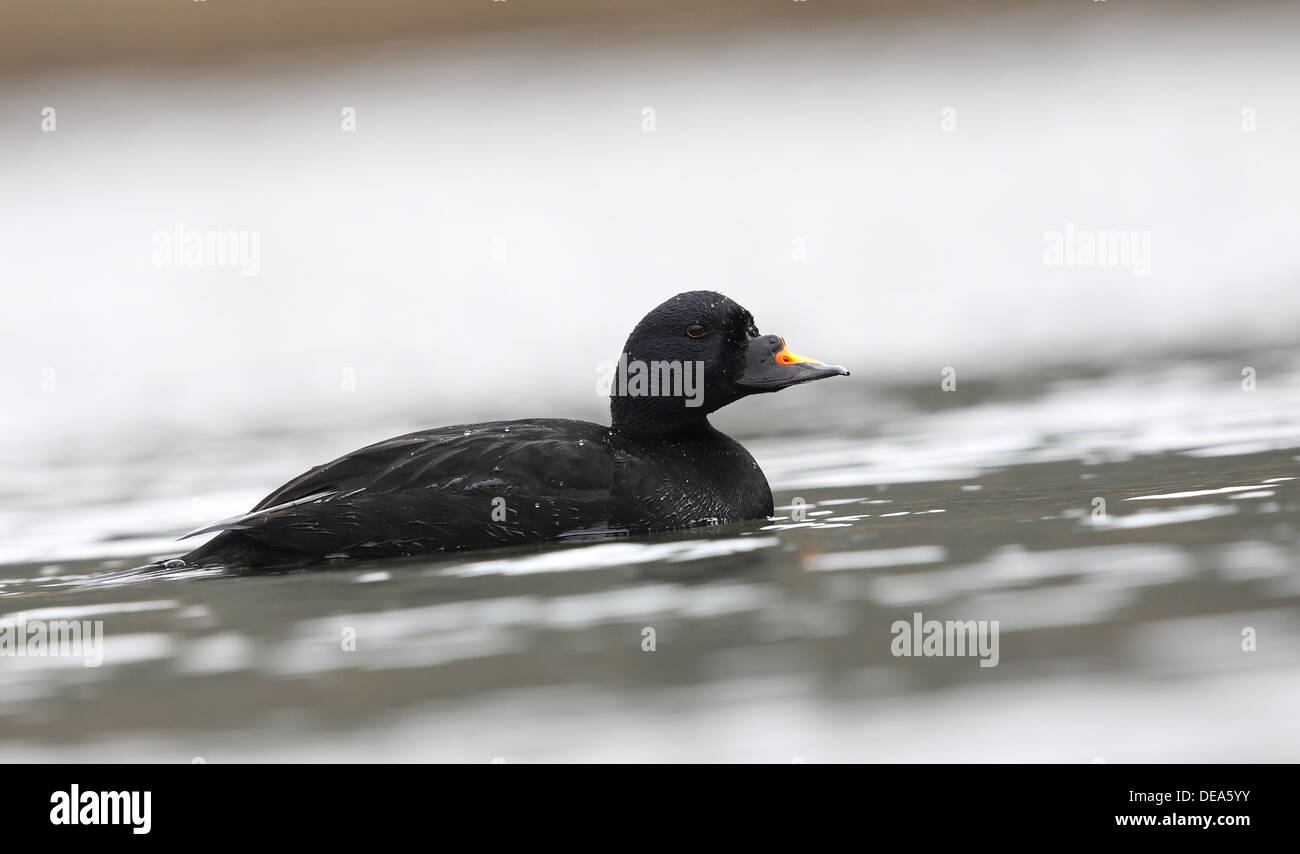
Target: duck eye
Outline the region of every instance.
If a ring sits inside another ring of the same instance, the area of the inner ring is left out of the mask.
[[[686,326],[686,334],[692,338],[701,338],[707,335],[709,330],[704,325],[693,323]]]

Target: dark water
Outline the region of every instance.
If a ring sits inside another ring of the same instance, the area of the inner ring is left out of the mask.
[[[1278,355],[1256,392],[1241,390],[1238,361],[1204,360],[1089,376],[1076,372],[943,393],[931,388],[827,384],[741,405],[720,422],[749,444],[777,490],[778,519],[661,536],[328,567],[273,575],[188,571],[124,583],[114,572],[182,549],[170,539],[207,519],[235,513],[305,465],[412,426],[400,418],[323,433],[302,431],[149,441],[90,459],[11,459],[3,506],[0,618],[103,620],[103,665],[86,668],[80,658],[0,657],[0,760],[321,761],[753,760],[757,761],[1038,760],[1071,762],[1300,760],[1300,538],[1300,371]],[[920,612],[925,620],[997,620],[997,666],[981,667],[977,656],[896,657],[891,626]]]

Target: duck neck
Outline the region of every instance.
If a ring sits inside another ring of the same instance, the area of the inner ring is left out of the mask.
[[[662,398],[611,396],[611,428],[617,433],[627,438],[642,441],[678,441],[697,440],[716,436],[717,432],[709,422],[705,412],[685,409],[678,400],[669,402]]]

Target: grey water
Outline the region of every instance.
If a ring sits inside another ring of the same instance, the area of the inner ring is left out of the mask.
[[[721,36],[611,41],[559,30],[362,50],[343,47],[164,72],[118,67],[0,80],[0,383],[0,629],[21,619],[102,621],[102,658],[0,655],[0,761],[1044,761],[1065,762],[1300,761],[1300,319],[1295,7],[1178,4],[1178,15],[1144,15],[1111,2],[1073,11],[1067,27],[1044,11],[934,22],[846,21],[826,31],[737,28]],[[244,511],[291,476],[368,443],[429,426],[526,416],[605,418],[596,380],[641,314],[673,293],[700,287],[728,293],[798,352],[849,367],[854,375],[739,403],[714,419],[752,451],[775,490],[777,518],[663,535],[328,566],[279,574],[188,570],[124,579],[122,570],[189,550],[183,533]],[[894,655],[895,625],[920,620],[998,622],[998,657]],[[157,238],[179,228],[257,234],[256,265],[189,267],[156,256]],[[1135,234],[1143,255],[1111,266],[1048,257],[1052,237],[1079,232]],[[43,107],[57,108],[58,131],[40,132]],[[339,129],[342,109],[355,109],[356,132]]]
[[[794,391],[822,394],[814,422],[792,392],[758,403],[780,432],[747,436],[736,412],[724,424],[743,437],[771,478],[779,507],[775,519],[657,536],[333,565],[278,574],[191,569],[123,580],[119,570],[185,550],[171,539],[198,517],[182,496],[196,482],[229,484],[252,495],[292,474],[284,449],[302,438],[255,433],[171,448],[137,447],[101,464],[133,479],[87,478],[80,460],[62,475],[58,516],[18,478],[8,483],[0,608],[7,618],[103,620],[102,664],[90,668],[79,658],[0,658],[0,758],[7,760],[202,761],[1059,761],[1279,761],[1300,759],[1294,712],[1300,696],[1300,363],[1278,355],[1268,392],[1243,390],[1232,366],[1217,358],[1163,365],[1137,375],[1064,376],[970,390],[909,387],[812,386]],[[999,660],[982,668],[977,657],[904,657],[893,654],[893,623],[927,619],[999,621]],[[325,435],[304,456],[344,451],[356,437]],[[239,505],[238,498],[213,495],[198,512]],[[366,428],[376,438],[411,427],[396,422]]]

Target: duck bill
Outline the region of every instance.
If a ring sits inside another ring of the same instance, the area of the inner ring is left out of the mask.
[[[840,366],[828,364],[793,353],[786,346],[783,338],[774,335],[750,338],[747,350],[745,370],[737,385],[755,392],[776,391],[793,385],[836,376],[849,376],[849,371]]]

